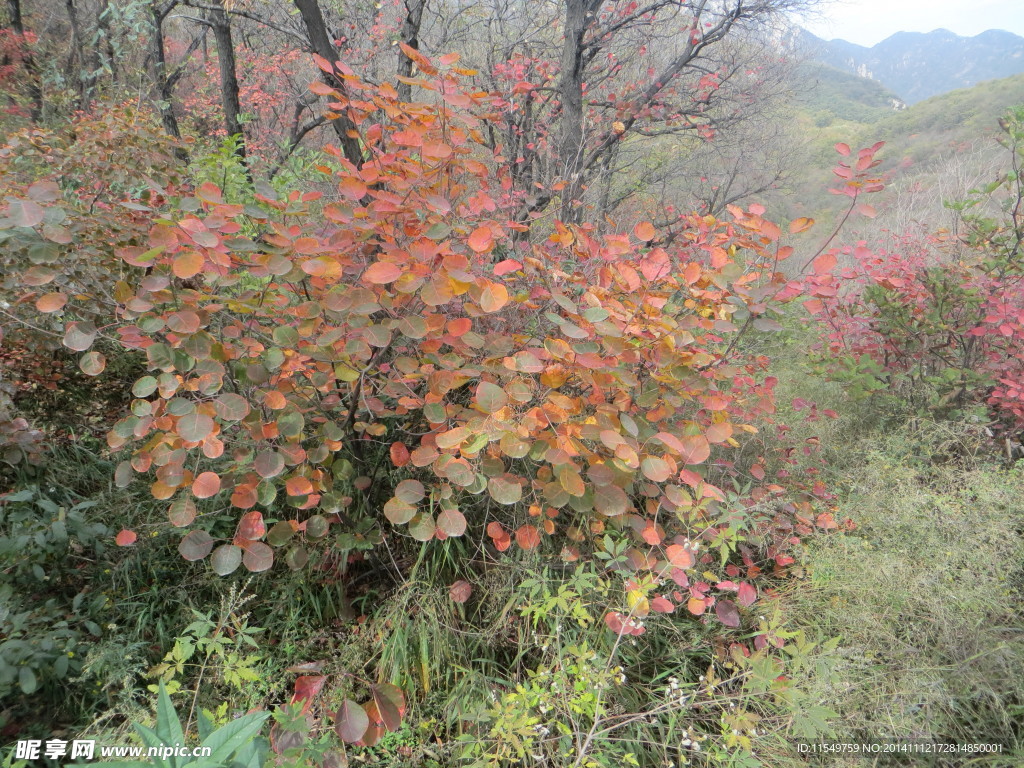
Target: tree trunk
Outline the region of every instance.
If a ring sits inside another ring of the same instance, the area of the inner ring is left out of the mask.
[[[41,119],[43,110],[43,98],[38,71],[31,53],[27,47],[21,5],[21,0],[8,0],[10,20],[11,26],[20,44],[23,48],[22,61],[27,77],[27,85],[31,101],[30,114],[32,121],[37,122]]]
[[[182,137],[173,107],[173,87],[168,80],[166,68],[166,56],[163,38],[162,24],[165,17],[177,3],[172,2],[162,9],[155,4],[150,6],[151,16],[151,53],[153,64],[159,111],[161,115],[161,121],[167,134],[178,140]],[[179,149],[176,153],[182,162],[187,162],[188,159],[184,149]]]
[[[112,83],[116,84],[119,79],[119,72],[113,46],[113,35],[110,23],[110,7],[109,0],[101,0],[97,13],[97,27],[98,43],[102,42],[104,55],[106,63],[110,70]]]
[[[94,93],[100,67],[98,49],[93,47],[91,51],[87,51],[78,11],[75,5],[75,0],[65,0],[65,7],[71,30],[70,49],[66,66],[66,75],[69,81],[75,82],[78,93],[78,108],[83,111],[88,111]],[[97,45],[99,39],[97,34]]]
[[[294,0],[306,26],[310,44],[313,51],[327,61],[332,63],[337,60],[337,51],[328,35],[323,15],[317,0]],[[330,122],[340,142],[343,155],[358,168],[363,162],[362,152],[357,138],[348,134],[355,131],[355,127],[344,114]],[[344,90],[344,81],[321,70],[321,80],[333,88]]]
[[[427,0],[405,0],[406,15],[401,30],[401,40],[411,48],[419,50],[419,35],[424,11],[426,7]],[[408,78],[412,76],[413,70],[413,61],[399,49],[397,75]],[[411,101],[411,85],[399,82],[397,89],[399,99],[406,102]]]
[[[585,140],[583,100],[584,52],[584,38],[588,28],[594,21],[604,0],[566,0],[565,33],[561,61],[561,72],[558,87],[561,109],[557,148],[562,177],[566,186],[562,189],[561,217],[564,222],[573,222],[579,219],[579,201],[582,195],[582,176]]]
[[[229,17],[222,4],[223,0],[215,0],[214,6],[209,9],[208,16],[217,46],[222,106],[224,113],[225,127],[229,136],[237,137],[236,151],[248,179],[252,181],[251,174],[248,165],[244,132],[241,120],[241,109],[234,48]]]

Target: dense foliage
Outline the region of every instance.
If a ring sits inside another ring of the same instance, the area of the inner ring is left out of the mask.
[[[970,620],[1015,623],[1011,475],[989,474],[980,457],[1013,452],[1024,417],[1024,295],[1021,291],[1023,111],[1002,122],[1009,170],[953,207],[957,229],[897,232],[843,247],[843,226],[872,226],[884,186],[881,141],[858,151],[838,142],[832,194],[843,206],[828,234],[807,215],[781,221],[745,196],[774,187],[782,173],[754,163],[784,156],[753,120],[782,81],[750,28],[787,4],[622,3],[570,0],[535,11],[478,5],[455,17],[446,3],[345,4],[347,17],[312,0],[192,3],[67,4],[73,55],[59,62],[60,21],[26,14],[14,0],[0,45],[0,82],[10,85],[0,158],[0,360],[0,478],[12,488],[0,495],[0,733],[17,740],[77,730],[116,742],[205,744],[234,765],[635,765],[784,766],[806,764],[795,745],[836,734],[838,713],[875,738],[832,683],[858,649],[814,626],[813,585],[846,579],[861,539],[886,542],[876,570],[904,561],[877,526],[883,502],[908,517],[919,511],[886,498],[870,515],[854,507],[888,469],[868,422],[895,431],[909,417],[910,450],[891,439],[893,455],[927,454],[898,487],[930,482],[948,461],[974,480],[1000,542],[985,545],[999,576],[970,592]],[[1017,686],[992,684],[992,701],[959,701],[930,726],[928,738],[981,737],[1019,751]],[[1017,637],[992,631],[1002,655],[984,663],[956,654],[953,633],[931,632],[937,654],[980,676],[1024,669]],[[128,98],[129,61],[148,73],[153,103]],[[893,738],[920,735],[913,703],[892,714]],[[959,487],[927,502],[961,516],[971,492]],[[474,13],[487,20],[487,34],[521,39],[509,49],[476,39]],[[896,599],[934,620],[903,584],[889,587]],[[823,626],[846,604],[838,596],[819,609]],[[699,166],[700,182],[682,191],[680,178]],[[704,195],[699,213],[679,202]]]

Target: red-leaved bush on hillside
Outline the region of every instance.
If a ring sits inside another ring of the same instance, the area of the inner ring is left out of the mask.
[[[1024,188],[1018,174],[1024,140],[1024,112],[1018,110],[1002,121],[1013,169],[987,188],[973,191],[966,201],[952,205],[962,216],[962,231],[926,236],[894,235],[890,246],[871,250],[864,245],[844,250],[854,264],[839,273],[841,288],[836,295],[813,307],[824,322],[827,367],[855,393],[893,395],[920,414],[970,416],[987,421],[990,414],[1004,428],[1019,429],[1024,423],[1024,272],[1021,249],[1024,238]],[[981,215],[984,203],[1002,206],[1000,216]]]
[[[757,206],[730,209],[730,220],[692,215],[666,248],[652,224],[642,221],[626,233],[598,236],[591,227],[553,224],[547,237],[515,238],[527,225],[515,222],[507,159],[484,148],[492,96],[462,89],[451,56],[434,64],[412,50],[431,103],[402,103],[391,85],[371,86],[337,63],[345,92],[314,84],[356,127],[365,158],[357,167],[339,154],[334,199],[297,191],[279,200],[265,189],[254,204],[232,204],[209,182],[150,216],[144,241],[114,248],[123,276],[108,291],[109,315],[53,265],[32,264],[29,303],[60,324],[64,347],[81,353],[84,372],[99,374],[105,363],[97,341],[144,353],[149,372],[133,384],[130,411],[109,433],[109,447],[131,451],[115,472],[121,487],[143,476],[182,535],[179,553],[190,562],[208,558],[217,574],[305,566],[311,541],[344,535],[352,551],[401,534],[422,542],[486,533],[485,557],[517,546],[569,562],[601,556],[622,579],[622,598],[604,618],[616,634],[641,634],[649,612],[671,613],[679,607],[739,628],[759,594],[758,577],[784,572],[799,533],[836,525],[814,502],[827,492],[820,484],[766,476],[763,462],[741,467],[730,458],[747,436],[772,423],[775,406],[768,358],[748,353],[745,336],[777,330],[782,306],[797,299],[828,300],[835,296],[834,256],[824,252],[786,278],[781,265],[794,251],[785,241],[813,224],[798,218],[784,232]],[[357,742],[378,726],[395,728],[402,706],[400,691],[380,687],[365,707],[347,703],[339,712],[339,734]],[[66,204],[38,191],[9,202],[3,227],[47,244],[55,236],[46,217]],[[870,178],[877,145],[838,167],[852,206],[878,183]],[[141,546],[132,530],[120,532],[118,544]],[[756,647],[782,642],[760,631]]]

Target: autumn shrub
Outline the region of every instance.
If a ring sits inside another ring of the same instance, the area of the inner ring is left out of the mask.
[[[343,78],[344,91],[313,85],[357,128],[365,159],[357,166],[340,156],[333,193],[257,190],[253,204],[225,201],[223,189],[207,181],[185,196],[160,195],[166,210],[132,202],[139,217],[96,256],[106,265],[110,313],[101,317],[91,294],[53,265],[63,253],[47,227],[66,207],[59,186],[44,183],[8,198],[6,236],[37,244],[49,255],[23,272],[32,290],[17,299],[56,326],[86,372],[99,374],[106,364],[98,340],[136,352],[150,371],[132,384],[130,413],[116,423],[106,439],[111,450],[130,452],[113,474],[120,489],[145,481],[171,525],[151,521],[155,535],[170,530],[185,561],[208,561],[215,574],[270,571],[276,563],[329,581],[356,570],[406,579],[401,556],[432,557],[465,542],[453,565],[435,571],[452,579],[448,600],[465,604],[485,573],[512,546],[544,567],[576,567],[598,597],[561,598],[600,629],[598,641],[574,640],[578,671],[564,683],[591,689],[652,626],[713,625],[729,640],[721,660],[739,670],[722,702],[736,704],[735,695],[792,697],[778,652],[788,637],[780,620],[758,610],[794,560],[801,535],[835,523],[818,505],[828,489],[791,471],[768,476],[766,452],[737,464],[738,449],[760,429],[777,430],[770,360],[739,343],[754,334],[778,332],[782,305],[810,295],[816,301],[835,295],[834,256],[824,252],[785,275],[778,266],[794,252],[762,206],[729,209],[729,220],[694,215],[665,247],[648,221],[626,233],[599,236],[592,227],[555,224],[541,243],[520,238],[507,159],[485,142],[492,97],[463,89],[455,55],[433,63],[409,48],[434,105],[401,102],[392,87],[367,85],[342,65],[321,64]],[[350,694],[332,708],[338,737],[369,749],[400,726],[407,696],[392,680],[349,670],[340,676]],[[547,746],[585,765],[613,713],[592,697],[564,714],[583,718]],[[837,167],[853,210],[862,192],[874,190],[875,145]],[[745,747],[734,735],[755,727],[724,705],[708,709],[727,750]],[[547,650],[514,656],[518,672],[538,675],[553,664]],[[328,676],[300,675],[294,700],[308,709]],[[392,646],[388,673],[429,680]],[[127,524],[115,541],[144,553],[156,545]],[[513,684],[503,705],[534,707]],[[504,743],[505,720],[499,720],[484,752]],[[551,613],[543,585],[526,603]],[[710,670],[702,683],[715,701],[723,693]],[[634,656],[644,680],[662,676]],[[797,219],[788,234],[804,232],[813,222]],[[488,759],[518,759],[518,749]]]
[[[90,115],[81,114],[65,128],[26,128],[8,135],[0,151],[0,192],[7,202],[0,224],[0,239],[7,261],[0,290],[5,301],[4,316],[22,318],[22,324],[5,323],[6,331],[35,331],[37,342],[60,348],[62,311],[95,325],[109,324],[129,282],[142,270],[128,266],[117,254],[117,250],[144,242],[156,211],[181,180],[176,170],[172,144],[150,117],[125,104]],[[19,299],[27,286],[39,289],[27,307]]]
[[[842,271],[842,290],[818,307],[823,330],[822,362],[837,380],[845,382],[853,395],[900,403],[907,412],[941,418],[968,418],[985,423],[990,412],[1000,426],[1016,431],[1024,421],[1024,299],[1020,255],[1024,224],[1021,207],[1024,191],[1017,172],[1024,148],[1024,112],[1016,110],[1001,122],[1012,170],[987,188],[972,190],[964,201],[950,204],[961,216],[960,232],[941,232],[931,236],[893,235],[888,246],[872,249],[863,244],[844,250],[853,264]],[[983,214],[982,204],[994,199],[1004,212],[997,219]]]

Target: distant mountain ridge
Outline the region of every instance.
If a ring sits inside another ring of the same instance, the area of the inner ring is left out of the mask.
[[[972,37],[963,37],[942,28],[929,33],[899,32],[869,48],[840,39],[826,41],[800,28],[789,42],[812,58],[830,66],[879,82],[909,105],[927,98],[984,81],[1004,78],[1024,72],[1024,37],[1002,30],[989,30]]]

